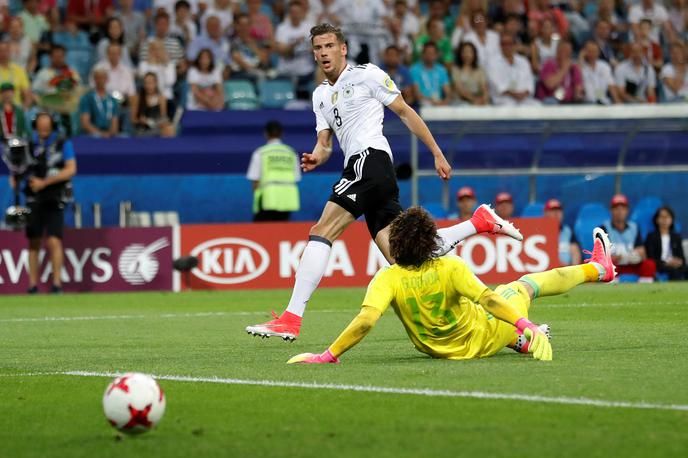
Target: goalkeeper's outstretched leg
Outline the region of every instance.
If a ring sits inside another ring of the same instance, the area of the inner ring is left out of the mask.
[[[593,231],[594,247],[591,256],[584,264],[553,269],[544,272],[525,275],[519,281],[530,296],[531,301],[538,297],[544,297],[562,294],[583,283],[592,282],[610,282],[616,277],[616,269],[611,257],[611,244],[606,233],[601,228],[597,228]],[[508,346],[519,352],[528,353],[528,341],[523,334],[517,332],[513,342]],[[550,330],[548,325],[544,324],[539,327],[550,338]]]

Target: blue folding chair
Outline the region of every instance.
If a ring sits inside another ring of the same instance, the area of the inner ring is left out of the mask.
[[[286,104],[295,98],[295,89],[293,84],[290,80],[280,79],[274,80],[264,80],[259,82],[258,86],[260,105],[264,108],[270,108],[281,109],[288,105]]]
[[[542,217],[544,214],[544,203],[536,202],[527,204],[522,213],[520,217]]]
[[[629,218],[637,224],[641,233],[641,237],[644,239],[654,228],[652,219],[657,209],[662,205],[662,201],[658,197],[652,196],[648,196],[641,199],[635,206]]]
[[[585,204],[580,208],[574,226],[574,232],[582,249],[592,251],[593,246],[592,233],[593,229],[602,225],[604,221],[610,218],[609,210],[602,204],[598,202],[594,202]]]
[[[229,109],[246,110],[258,109],[258,97],[256,93],[254,85],[251,81],[238,79],[240,80],[230,80],[224,83],[224,89],[225,103]]]

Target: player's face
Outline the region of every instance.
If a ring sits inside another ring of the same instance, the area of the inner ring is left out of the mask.
[[[318,64],[328,78],[339,75],[346,61],[347,48],[345,44],[338,42],[337,38],[333,33],[315,36],[312,41],[312,46],[315,59]]]

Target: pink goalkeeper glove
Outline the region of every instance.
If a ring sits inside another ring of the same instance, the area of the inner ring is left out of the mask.
[[[539,360],[548,361],[552,360],[552,349],[548,338],[545,333],[540,330],[537,325],[536,325],[525,318],[521,318],[515,324],[517,329],[523,333],[530,343],[528,350],[529,353],[532,353],[534,358]]]
[[[322,354],[304,353],[294,356],[287,361],[287,364],[301,363],[306,364],[340,363],[339,359],[332,354],[329,349],[322,353]]]

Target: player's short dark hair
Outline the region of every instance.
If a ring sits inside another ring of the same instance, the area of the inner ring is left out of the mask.
[[[322,35],[330,34],[334,34],[340,44],[345,44],[345,38],[340,28],[334,26],[328,23],[322,23],[315,26],[310,29],[310,39],[312,44],[314,37]]]
[[[267,137],[270,138],[278,138],[282,136],[283,130],[282,124],[276,120],[269,120],[266,124],[264,129]]]
[[[390,253],[399,265],[403,267],[419,267],[427,261],[435,257],[435,253],[440,245],[435,222],[428,212],[419,205],[408,209],[396,217],[390,225],[390,234],[389,238],[390,248]]]

